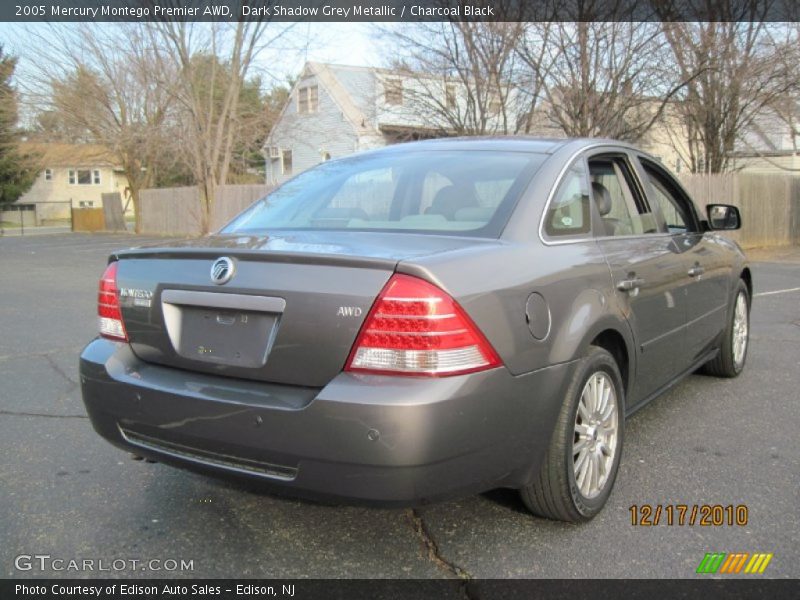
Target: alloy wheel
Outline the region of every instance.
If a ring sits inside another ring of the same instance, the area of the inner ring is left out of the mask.
[[[578,403],[574,430],[573,453],[574,474],[576,483],[581,494],[586,498],[594,498],[602,492],[607,482],[613,466],[617,448],[619,411],[616,391],[610,376],[605,371],[597,371],[588,378]]]
[[[744,292],[740,292],[737,297],[734,313],[734,319],[732,331],[733,340],[732,341],[734,363],[737,370],[741,368],[743,364],[748,342],[749,328],[747,309],[747,300]]]

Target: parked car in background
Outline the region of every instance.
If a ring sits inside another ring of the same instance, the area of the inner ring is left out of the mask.
[[[714,204],[702,215],[676,179],[655,159],[627,144],[607,140],[472,139],[409,143],[322,164],[295,177],[249,208],[218,233],[204,238],[113,253],[99,286],[100,336],[84,348],[80,365],[83,398],[95,429],[113,444],[155,460],[212,473],[228,473],[258,479],[293,493],[405,505],[503,487],[516,488],[535,515],[578,522],[596,516],[610,495],[622,456],[625,418],[698,367],[716,376],[735,377],[742,371],[747,355],[752,276],[741,249],[714,230],[739,228],[738,209]]]

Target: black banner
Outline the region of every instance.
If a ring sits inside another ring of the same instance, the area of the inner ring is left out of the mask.
[[[656,598],[673,598],[705,600],[712,598],[751,600],[767,598],[796,598],[800,592],[800,582],[793,580],[746,579],[743,575],[720,579],[668,580],[467,580],[456,579],[442,580],[216,580],[117,580],[110,579],[62,580],[0,580],[0,595],[1,599],[74,600],[91,598],[103,600],[133,598],[159,600],[182,598],[214,598],[222,600],[263,599],[272,598],[298,600],[366,600],[401,599],[428,600],[501,598],[510,599],[551,598],[569,600],[595,599],[604,597],[649,600]]]
[[[503,22],[538,21],[798,21],[800,4],[795,0],[466,0],[4,0],[0,5],[0,20],[15,22],[134,22],[167,20],[225,22],[265,20],[279,22],[307,21],[328,22],[347,22],[484,21]]]

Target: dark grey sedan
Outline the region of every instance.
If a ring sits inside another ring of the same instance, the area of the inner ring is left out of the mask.
[[[98,303],[100,336],[84,349],[80,366],[83,397],[95,429],[112,443],[154,460],[219,474],[234,474],[268,482],[291,493],[408,505],[500,487],[517,488],[534,514],[577,522],[597,515],[610,494],[622,455],[625,418],[698,367],[716,376],[735,377],[745,367],[752,275],[739,247],[713,230],[739,228],[737,208],[714,204],[702,215],[676,180],[655,158],[615,141],[506,138],[432,141],[402,145],[328,162],[299,175],[253,205],[215,235],[201,239],[114,253],[101,280]]]

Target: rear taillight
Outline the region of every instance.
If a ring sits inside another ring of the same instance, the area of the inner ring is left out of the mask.
[[[112,262],[107,267],[99,283],[98,300],[98,311],[99,331],[101,336],[115,340],[128,341],[122,318],[119,301],[119,293],[116,282],[118,262]]]
[[[367,316],[348,359],[345,370],[402,375],[448,376],[478,371],[499,366],[501,362],[493,348],[455,300],[439,288],[419,278],[396,273],[384,287]]]

